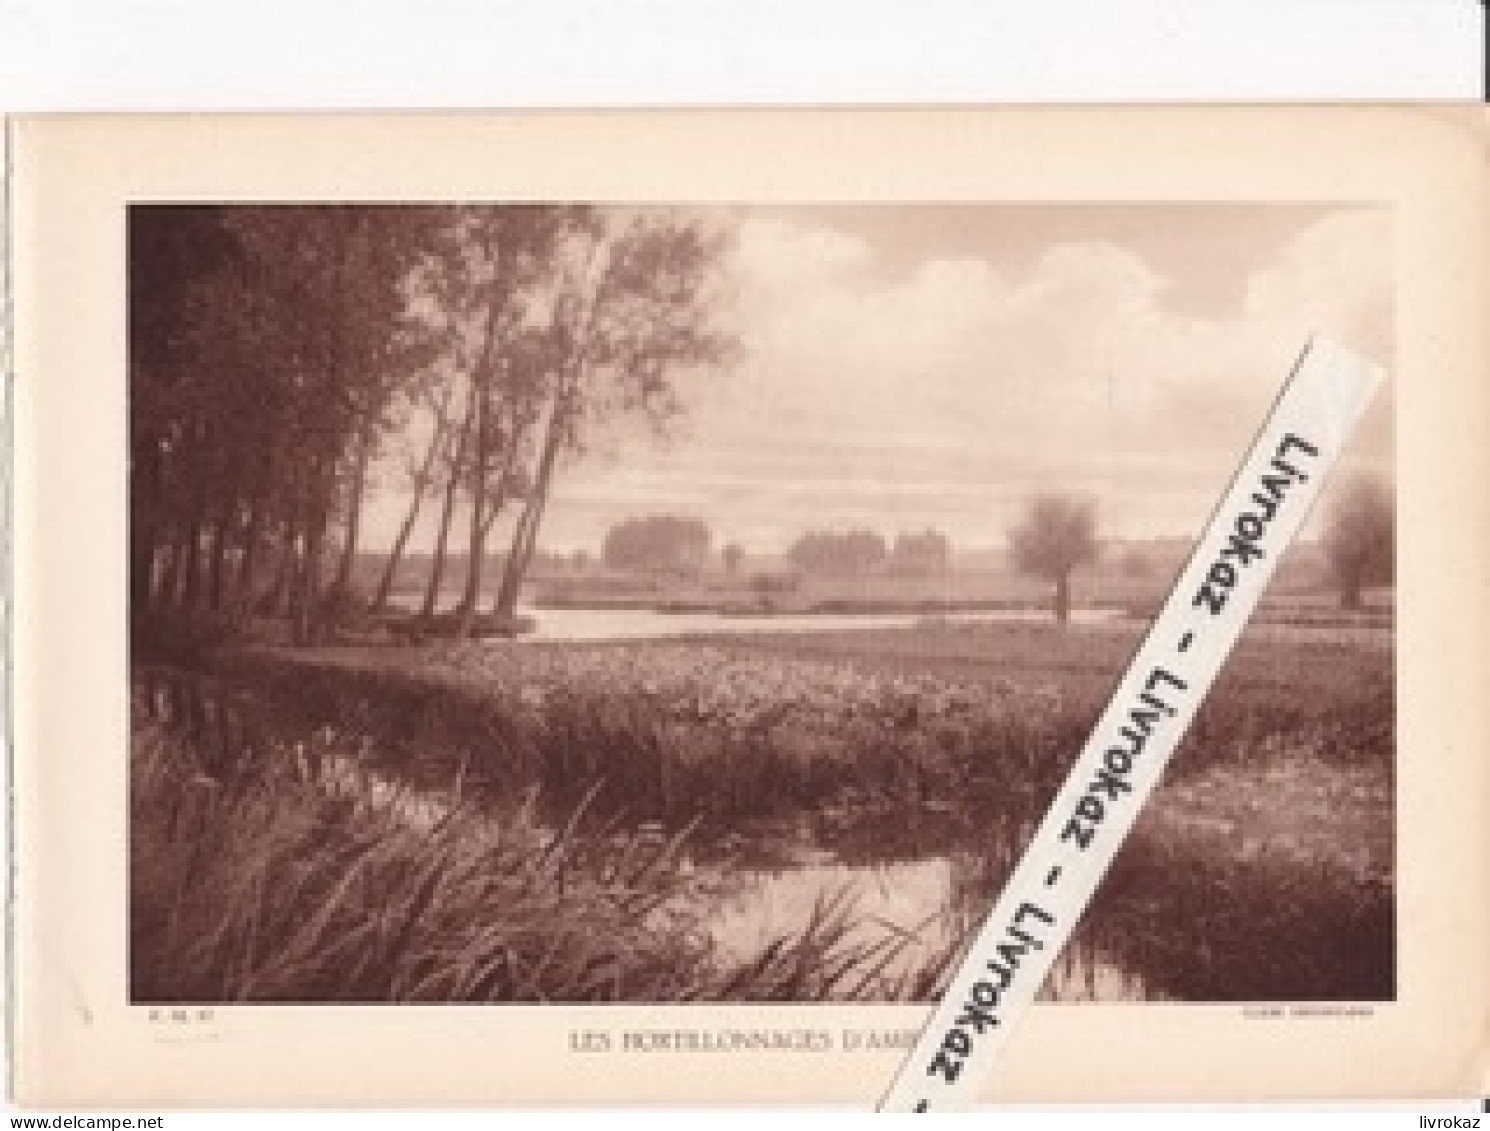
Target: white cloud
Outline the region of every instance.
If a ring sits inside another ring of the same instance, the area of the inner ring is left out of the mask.
[[[735,264],[747,286],[770,298],[784,290],[845,279],[866,267],[873,257],[864,239],[826,228],[810,228],[775,219],[751,218],[741,225],[734,250]]]
[[[1178,459],[1200,514],[1309,334],[1317,329],[1390,360],[1390,224],[1380,211],[1337,212],[1302,232],[1246,284],[1244,302],[1228,315],[1205,317],[1177,312],[1164,304],[1169,283],[1138,256],[1110,242],[1056,244],[1022,274],[1003,273],[979,258],[941,258],[924,262],[897,279],[880,272],[871,248],[855,237],[772,219],[747,219],[741,231],[739,266],[749,304],[754,414],[700,404],[699,443],[717,435],[747,446],[752,432],[811,450],[825,519],[842,480],[942,472],[947,493],[981,480],[992,493],[1014,478],[1078,478],[1124,496],[1123,506],[1141,518],[1149,497],[1173,508],[1173,491],[1144,489],[1157,468],[1172,476]],[[796,460],[787,476],[813,475]],[[762,476],[762,494],[782,487]],[[1179,516],[1154,514],[1153,523],[1175,522]]]
[[[1277,327],[1317,327],[1348,345],[1389,363],[1392,345],[1392,253],[1391,228],[1383,212],[1361,209],[1335,214],[1307,229],[1291,242],[1276,265],[1254,275],[1247,290],[1246,311],[1250,318]]]

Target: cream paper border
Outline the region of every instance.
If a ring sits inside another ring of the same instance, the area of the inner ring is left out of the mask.
[[[1361,200],[1394,205],[1398,278],[1399,999],[1368,1014],[1248,1019],[1239,1006],[1063,1005],[1034,1008],[1009,1043],[988,1095],[997,1102],[1390,1098],[1461,1096],[1485,1087],[1490,936],[1490,717],[1488,713],[1490,386],[1486,379],[1487,194],[1484,119],[1476,109],[1193,109],[567,112],[488,115],[56,117],[13,122],[16,353],[14,594],[15,1084],[22,1103],[55,1107],[638,1105],[759,1103],[870,1108],[904,1053],[584,1054],[568,1051],[571,1029],[776,1025],[835,1030],[913,1028],[928,1012],[915,1006],[222,1007],[208,1026],[163,1028],[125,1000],[126,758],[124,207],[129,200],[530,200],[800,201]]]

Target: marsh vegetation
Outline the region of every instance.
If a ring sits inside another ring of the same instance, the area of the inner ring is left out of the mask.
[[[598,645],[445,643],[418,650],[242,651],[209,676],[142,668],[136,681],[132,880],[135,997],[270,1000],[927,999],[1042,814],[1134,639],[1132,627],[928,623],[917,628]],[[1205,1000],[1385,999],[1394,995],[1391,650],[1314,636],[1286,642],[1261,630],[1242,645],[1045,991],[1058,1000],[1116,996]]]

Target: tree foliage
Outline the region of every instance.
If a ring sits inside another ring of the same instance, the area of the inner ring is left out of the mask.
[[[945,534],[931,528],[919,533],[904,533],[897,535],[889,556],[889,568],[891,572],[906,576],[934,576],[948,572],[951,565],[951,543]]]
[[[230,616],[260,598],[289,612],[302,639],[314,634],[317,609],[325,600],[328,536],[336,523],[344,529],[341,577],[353,553],[366,473],[401,375],[419,365],[420,342],[406,331],[403,279],[431,215],[429,210],[291,206],[213,207],[145,206],[132,207],[129,218],[131,585],[133,615]]]
[[[561,453],[581,454],[594,431],[611,417],[638,414],[660,428],[681,409],[677,383],[688,375],[716,372],[733,363],[739,343],[720,317],[726,306],[722,273],[727,237],[691,214],[673,209],[584,209],[571,210],[551,259],[546,289],[535,313],[537,328],[530,338],[532,363],[542,375],[543,419],[531,458],[533,488],[516,523],[495,605],[497,613],[510,616],[533,551]]]
[[[881,565],[887,557],[886,541],[880,534],[866,529],[856,529],[845,532],[812,531],[800,536],[788,550],[788,560],[802,572],[832,575],[847,575],[865,573]]]
[[[702,569],[708,560],[712,538],[709,528],[702,520],[672,516],[652,516],[626,520],[612,527],[604,540],[602,551],[604,563],[613,569],[662,572],[689,572]]]

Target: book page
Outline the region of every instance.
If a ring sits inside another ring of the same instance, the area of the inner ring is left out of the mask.
[[[882,1093],[1073,759],[1302,347],[1325,333],[1387,375],[1183,744],[987,1086],[987,1103],[1414,1098],[1484,1088],[1490,725],[1478,707],[1486,682],[1486,174],[1482,116],[1447,108],[1258,109],[760,111],[25,118],[14,122],[16,1074],[21,1101],[46,1106],[823,1105],[867,1110]]]

